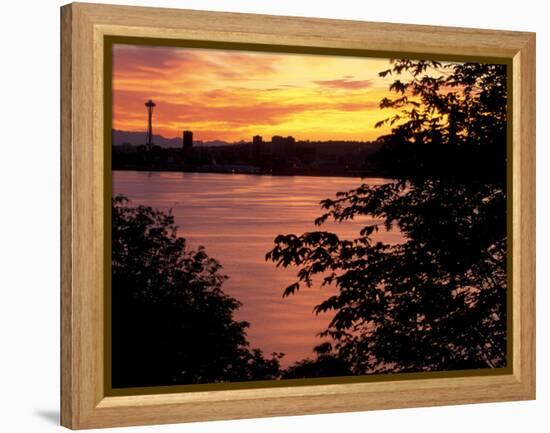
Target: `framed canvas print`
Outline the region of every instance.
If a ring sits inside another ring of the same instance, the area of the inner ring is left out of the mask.
[[[535,183],[535,36],[527,33],[86,4],[73,4],[62,7],[62,222],[62,424],[70,429],[530,399],[535,398]]]

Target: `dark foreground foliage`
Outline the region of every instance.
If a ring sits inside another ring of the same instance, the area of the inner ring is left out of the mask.
[[[290,377],[310,377],[336,370],[356,374],[432,371],[502,367],[506,365],[506,71],[503,65],[471,64],[442,64],[430,61],[398,60],[382,76],[393,75],[397,77],[390,88],[397,96],[381,101],[381,108],[394,108],[399,113],[382,122],[393,125],[392,133],[379,139],[383,146],[378,156],[394,180],[382,186],[363,185],[320,203],[326,212],[315,222],[320,226],[329,218],[343,223],[360,216],[374,217],[377,222],[365,226],[356,239],[346,240],[326,231],[279,235],[267,257],[278,266],[299,266],[297,281],[284,291],[284,296],[295,294],[304,286],[312,286],[314,278],[320,278],[323,285],[335,285],[339,291],[314,308],[317,313],[332,312],[335,318],[321,335],[334,343],[314,359],[298,363],[285,373]],[[399,229],[404,242],[392,245],[375,240],[377,230]]]
[[[233,381],[275,379],[280,376],[279,361],[281,354],[273,354],[271,358],[265,358],[260,350],[250,348],[246,336],[247,322],[234,320],[233,315],[241,303],[223,292],[222,285],[226,277],[220,273],[221,265],[201,248],[194,252],[187,248],[185,240],[177,235],[173,217],[169,214],[144,206],[130,207],[126,198],[118,196],[113,199],[112,214],[112,369],[113,387],[127,387],[206,383]]]

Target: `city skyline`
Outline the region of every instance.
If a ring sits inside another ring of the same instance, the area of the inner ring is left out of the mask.
[[[350,139],[317,139],[304,138],[298,139],[292,135],[283,134],[268,135],[256,133],[249,137],[246,137],[239,140],[224,140],[214,137],[207,140],[196,139],[195,135],[195,131],[185,130],[182,129],[177,136],[169,137],[160,134],[152,133],[152,145],[171,148],[183,146],[183,134],[187,132],[191,132],[193,137],[192,142],[194,144],[225,143],[229,145],[249,144],[253,142],[256,137],[260,137],[263,143],[267,143],[271,142],[273,138],[277,138],[281,137],[286,138],[290,137],[298,143],[309,143],[348,142],[353,142],[367,144],[373,144],[372,140]],[[113,141],[114,146],[125,144],[138,145],[146,145],[148,135],[147,128],[147,123],[142,130],[137,130],[129,131],[114,129],[112,130],[113,134],[121,133],[124,134],[134,134],[143,136],[142,142],[138,143],[126,142],[117,142]],[[155,141],[159,138],[163,141],[178,142],[178,145],[174,145],[166,146]]]
[[[386,94],[391,77],[381,78],[377,73],[390,67],[389,59],[270,53],[165,47],[114,45],[113,50],[113,129],[137,132],[145,131],[146,117],[143,102],[150,99],[156,101],[154,134],[169,138],[180,137],[182,130],[192,130],[197,141],[217,140],[231,142],[248,141],[257,134],[267,137],[277,135],[292,136],[299,140],[324,141],[328,140],[370,141],[390,131],[388,127],[375,129],[374,124],[392,114],[392,110],[379,110],[379,102]]]

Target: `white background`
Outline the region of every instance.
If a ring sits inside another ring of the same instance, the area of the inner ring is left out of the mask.
[[[0,3],[1,16],[0,87],[0,185],[1,190],[0,211],[0,431],[34,433],[60,430],[57,419],[59,408],[59,6],[63,3],[56,0],[11,0]],[[133,428],[126,431],[160,432],[229,433],[300,431],[324,432],[345,431],[413,432],[550,431],[550,389],[550,362],[548,273],[550,232],[546,219],[550,205],[550,162],[546,131],[550,117],[547,101],[550,51],[548,17],[543,0],[488,1],[472,0],[437,1],[403,0],[378,1],[358,0],[318,1],[294,0],[224,0],[120,1],[124,4],[301,16],[536,31],[538,48],[537,166],[538,272],[538,401],[325,415],[216,422]]]

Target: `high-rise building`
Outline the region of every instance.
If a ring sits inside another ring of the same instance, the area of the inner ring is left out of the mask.
[[[182,145],[184,149],[188,148],[192,148],[193,144],[193,132],[191,131],[185,130],[187,131],[183,131],[183,138]]]
[[[263,140],[261,136],[259,135],[255,135],[250,146],[250,157],[252,160],[256,160],[260,157],[261,153]]]
[[[263,141],[262,136],[258,135],[255,135],[253,138],[253,144],[260,145],[261,145]]]
[[[294,137],[290,136],[286,137],[278,136],[272,136],[272,146],[274,154],[280,157],[286,157],[286,158],[294,156],[295,152],[295,141]]]
[[[182,145],[183,151],[183,156],[185,163],[187,163],[191,162],[193,155],[193,135],[192,131],[185,130],[183,133]]]

